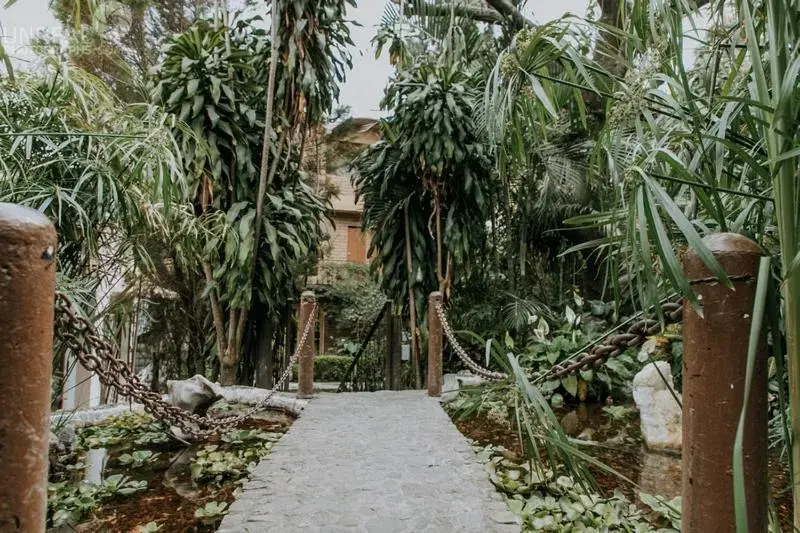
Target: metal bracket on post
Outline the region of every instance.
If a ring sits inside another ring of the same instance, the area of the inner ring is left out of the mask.
[[[0,485],[0,531],[20,531],[38,533],[45,532],[48,462],[49,427],[54,317],[56,231],[49,219],[38,211],[12,204],[0,203],[0,360],[3,366],[4,379],[0,380],[0,470],[3,474],[3,481]]]
[[[440,397],[443,385],[443,356],[442,351],[443,347],[442,328],[442,323],[436,310],[437,304],[441,305],[443,298],[442,293],[437,291],[430,294],[428,301],[428,363],[427,382],[428,396],[435,397]]]
[[[717,280],[693,249],[683,256],[683,268],[702,305],[703,316],[698,315],[690,303],[684,301],[683,424],[682,464],[683,478],[682,503],[682,533],[728,533],[736,530],[732,472],[733,447],[743,404],[749,335],[756,289],[755,283],[762,251],[756,243],[739,234],[723,233],[705,237],[704,242],[731,279],[735,290],[730,290]],[[764,533],[767,529],[767,366],[766,342],[762,339],[756,362],[749,399],[743,444],[747,519],[751,533]]]

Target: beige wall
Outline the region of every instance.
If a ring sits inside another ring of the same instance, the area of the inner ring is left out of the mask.
[[[360,215],[356,214],[350,214],[338,213],[334,215],[335,229],[329,225],[326,229],[331,237],[327,244],[327,249],[322,262],[344,263],[348,261],[348,227],[353,226],[360,227],[361,223]],[[365,244],[369,245],[368,238]]]
[[[335,175],[329,174],[326,179],[337,188],[339,192],[337,197],[332,198],[333,207],[335,212],[361,213],[363,209],[361,205],[356,203],[355,195],[355,191],[351,184],[349,176]]]

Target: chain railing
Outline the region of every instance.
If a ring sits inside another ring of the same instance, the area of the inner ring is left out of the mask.
[[[117,359],[117,350],[113,345],[100,336],[91,322],[78,314],[66,295],[56,291],[55,306],[55,335],[86,369],[97,374],[101,383],[116,390],[121,396],[128,397],[144,406],[144,410],[160,420],[165,420],[178,427],[184,435],[197,439],[215,435],[235,426],[268,406],[270,400],[277,390],[281,389],[292,373],[292,368],[299,358],[303,347],[307,341],[315,321],[317,306],[312,307],[311,314],[294,353],[290,359],[286,368],[274,386],[261,401],[247,410],[237,414],[217,417],[200,416],[164,401],[161,395],[145,386],[124,360]]]
[[[500,381],[508,378],[507,374],[487,369],[481,366],[470,357],[458,341],[452,328],[445,314],[442,302],[439,300],[434,301],[434,308],[442,325],[443,332],[451,344],[455,352],[462,361],[473,373],[477,375],[493,381]]]
[[[632,323],[624,332],[612,334],[601,339],[587,351],[582,353],[572,361],[566,361],[556,364],[549,370],[534,377],[536,382],[551,381],[559,380],[569,375],[601,367],[608,359],[616,356],[631,348],[637,348],[644,344],[647,338],[660,332],[663,324],[656,319],[642,318]],[[483,367],[472,359],[458,341],[446,317],[442,303],[438,300],[434,305],[437,314],[442,324],[442,328],[454,351],[465,365],[475,374],[492,381],[501,381],[508,377],[506,373],[489,370]],[[678,323],[682,320],[683,308],[679,302],[667,302],[660,305],[665,324]]]

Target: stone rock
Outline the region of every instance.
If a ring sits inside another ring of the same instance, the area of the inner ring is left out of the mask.
[[[467,374],[465,375],[457,375],[456,379],[460,388],[474,386],[480,386],[489,382],[483,377],[471,374]]]
[[[441,396],[441,400],[444,404],[450,402],[456,399],[460,386],[457,374],[443,374],[443,383]]]
[[[670,454],[642,451],[642,467],[639,474],[638,483],[644,493],[655,494],[666,497],[668,500],[681,495],[682,485],[681,460],[680,456]]]
[[[455,400],[460,389],[464,387],[479,386],[488,382],[480,376],[477,376],[467,371],[461,371],[456,374],[443,374],[443,383],[441,397],[441,402],[446,403]]]
[[[171,380],[167,382],[167,388],[170,403],[204,417],[210,405],[223,398],[224,392],[221,386],[200,375],[196,375],[186,380]]]
[[[271,394],[271,390],[252,387],[242,386],[231,386],[224,387],[222,393],[226,402],[232,404],[236,403],[251,406],[261,403],[265,397]],[[265,407],[277,410],[285,411],[294,415],[299,416],[304,408],[308,405],[308,401],[277,393],[272,395]]]
[[[661,361],[652,364],[648,364],[634,378],[632,387],[634,400],[640,412],[641,428],[646,445],[653,450],[667,450],[680,451],[682,444],[682,415],[680,407],[673,397],[670,388],[674,390],[674,386],[670,367],[667,362]],[[680,395],[676,393],[680,400]]]

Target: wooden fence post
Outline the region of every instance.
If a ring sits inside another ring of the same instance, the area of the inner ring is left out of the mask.
[[[298,365],[298,387],[297,398],[310,398],[313,396],[314,378],[314,360],[316,348],[315,339],[315,324],[311,324],[309,333],[305,343],[301,348]],[[307,291],[301,295],[301,300],[297,333],[297,342],[301,342],[303,334],[310,320],[315,320],[312,312],[316,304],[316,298],[313,292]]]
[[[443,383],[443,372],[442,349],[443,345],[442,332],[442,324],[439,316],[436,310],[437,306],[442,305],[443,300],[442,293],[437,291],[430,294],[428,301],[428,364],[427,381],[428,395],[432,397],[437,397],[441,395]]]
[[[0,382],[0,470],[4,478],[0,485],[0,531],[21,531],[39,533],[45,532],[48,462],[49,424],[52,370],[55,279],[54,255],[57,241],[55,229],[47,217],[37,211],[12,204],[0,203],[0,359],[4,375]]]
[[[732,450],[743,402],[749,335],[761,249],[756,243],[739,234],[724,233],[708,236],[704,242],[731,278],[735,291],[718,282],[693,249],[683,256],[683,267],[701,302],[703,315],[699,316],[688,302],[684,301],[684,312],[682,502],[682,533],[728,533],[736,531],[732,473]],[[746,507],[750,533],[765,533],[767,529],[767,359],[765,342],[762,338],[756,364],[749,401],[743,442]]]

